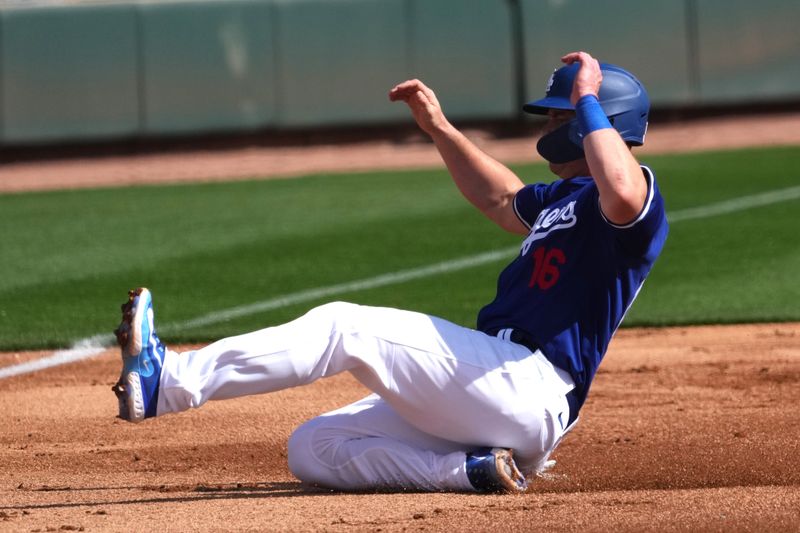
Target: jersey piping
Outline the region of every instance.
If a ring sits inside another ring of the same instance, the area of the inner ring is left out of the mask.
[[[640,167],[644,172],[648,189],[646,200],[642,209],[638,215],[629,223],[620,225],[609,220],[604,214],[598,198],[598,208],[603,219],[610,225],[616,228],[623,229],[631,228],[640,221],[645,218],[650,208],[654,196],[653,177],[652,171],[646,165],[640,165]]]

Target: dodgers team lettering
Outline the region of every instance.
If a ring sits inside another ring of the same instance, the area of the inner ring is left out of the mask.
[[[571,201],[566,205],[561,207],[547,208],[543,209],[538,216],[528,236],[524,241],[521,248],[521,256],[526,255],[533,243],[546,237],[553,231],[574,227],[577,222],[577,216],[574,214],[576,201]]]

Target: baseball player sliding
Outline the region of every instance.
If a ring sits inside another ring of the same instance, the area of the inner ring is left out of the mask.
[[[347,371],[374,393],[364,399],[306,422],[293,433],[288,444],[289,469],[302,481],[343,490],[381,488],[470,491],[525,491],[529,476],[541,470],[554,448],[574,425],[608,345],[661,250],[668,232],[664,206],[651,169],[638,164],[629,148],[644,142],[649,106],[648,96],[639,81],[620,67],[600,63],[583,51],[563,56],[564,65],[551,76],[545,98],[524,105],[524,110],[549,117],[537,148],[560,181],[525,186],[513,172],[484,153],[448,122],[433,91],[417,79],[401,83],[389,91],[389,99],[407,104],[417,123],[433,140],[462,195],[504,230],[524,236],[519,253],[499,276],[496,298],[479,312],[476,329],[465,328],[436,317],[396,309],[367,307],[340,302],[323,305],[289,323],[221,340],[198,350],[178,354],[165,348],[154,331],[152,294],[146,289],[131,290],[117,334],[124,366],[116,387],[120,417],[134,422],[199,407],[208,401],[276,391]]]

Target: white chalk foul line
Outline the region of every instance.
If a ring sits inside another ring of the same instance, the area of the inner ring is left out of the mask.
[[[434,264],[423,267],[391,273],[361,280],[297,292],[263,301],[211,313],[187,321],[159,326],[160,331],[178,330],[210,325],[244,316],[328,297],[401,283],[430,276],[457,271],[493,262],[517,253],[519,246],[512,247]],[[71,349],[57,351],[50,356],[26,363],[0,368],[0,379],[43,369],[80,360],[98,355],[114,344],[114,336],[101,334],[76,342]]]
[[[746,210],[800,198],[800,185],[787,188],[746,196],[698,207],[680,210],[667,215],[670,223],[687,220],[704,218]]]
[[[283,307],[352,292],[360,291],[402,283],[439,274],[448,273],[465,269],[489,263],[508,257],[516,253],[520,247],[516,246],[509,248],[503,249],[434,264],[423,267],[391,273],[361,280],[303,291],[255,303],[215,312],[184,322],[165,326],[166,330],[204,326]]]
[[[70,349],[56,351],[50,356],[3,368],[0,368],[0,379],[37,371],[60,365],[78,361],[98,355],[113,343],[113,335],[109,334],[100,334],[76,342]]]
[[[386,286],[465,269],[497,261],[514,253],[519,249],[515,247],[502,249],[425,266],[350,282],[293,293],[263,301],[214,312],[183,322],[164,325],[161,329],[172,330],[205,326],[257,313],[342,294]],[[710,217],[737,212],[800,198],[800,186],[786,188],[737,198],[703,206],[676,211],[669,214],[668,219],[670,223]],[[88,358],[97,355],[113,344],[113,335],[100,334],[76,342],[70,349],[60,350],[45,358],[0,369],[0,379],[44,369]]]

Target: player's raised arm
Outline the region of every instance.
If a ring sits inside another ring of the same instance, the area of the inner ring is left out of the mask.
[[[434,92],[419,80],[408,80],[397,85],[388,93],[391,101],[402,101],[406,103],[420,128],[432,138],[454,181],[463,195],[485,215],[507,231],[527,235],[528,230],[517,217],[513,209],[513,199],[517,191],[523,187],[523,183],[511,170],[482,151],[448,122]]]
[[[598,61],[586,52],[574,52],[563,56],[562,61],[567,64],[581,63],[575,79],[571,97],[583,135],[583,148],[590,172],[597,185],[600,197],[601,210],[608,220],[617,224],[626,224],[634,220],[643,208],[647,194],[647,183],[640,166],[619,134],[610,124],[597,99],[603,77]]]

